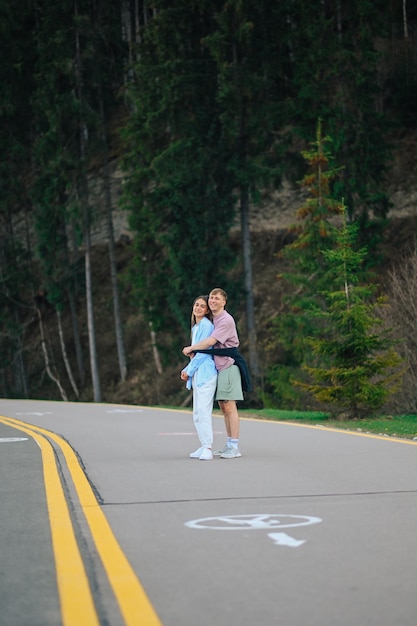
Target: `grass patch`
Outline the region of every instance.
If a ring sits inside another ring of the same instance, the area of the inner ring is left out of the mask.
[[[307,411],[306,412],[298,411],[268,409],[256,410],[240,410],[241,417],[248,417],[252,418],[276,421],[288,421],[313,425],[323,425],[340,429],[369,433],[409,439],[417,438],[417,415],[410,415],[388,416],[363,419],[341,420],[330,419],[326,413]]]
[[[241,417],[256,419],[275,421],[284,421],[331,427],[340,429],[410,439],[417,438],[417,415],[413,414],[409,415],[387,416],[363,419],[340,420],[330,419],[328,414],[322,412],[272,409],[243,409],[239,408],[239,413]],[[221,415],[221,411],[215,407],[212,414]],[[180,407],[167,406],[159,408],[168,408],[180,410]],[[184,410],[193,410],[189,407]]]

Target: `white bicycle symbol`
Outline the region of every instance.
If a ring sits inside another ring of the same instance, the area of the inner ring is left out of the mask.
[[[189,521],[185,523],[186,527],[197,529],[224,530],[264,530],[275,531],[279,529],[305,526],[320,523],[323,519],[313,516],[294,515],[286,514],[249,514],[247,515],[240,515],[209,517]],[[290,536],[283,532],[269,532],[268,537],[277,545],[292,547],[298,547],[304,544],[306,540],[299,540]]]
[[[241,515],[210,517],[186,522],[186,526],[191,528],[225,530],[271,530],[279,528],[285,528],[310,525],[321,522],[321,518],[309,516],[278,514],[253,514],[251,515]],[[221,525],[218,525],[219,521]]]

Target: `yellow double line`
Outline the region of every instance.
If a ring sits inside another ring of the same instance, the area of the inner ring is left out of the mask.
[[[81,506],[103,566],[125,622],[126,626],[161,626],[161,623],[136,575],[118,543],[85,475],[72,448],[56,434],[36,426],[23,423],[16,419],[0,416],[0,422],[24,432],[34,438],[41,450],[47,503],[56,568],[63,626],[96,626],[100,624],[84,565],[78,545],[56,463],[54,451],[49,439],[55,442],[62,451]]]

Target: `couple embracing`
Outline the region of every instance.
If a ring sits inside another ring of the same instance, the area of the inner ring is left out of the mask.
[[[241,458],[239,447],[239,418],[236,401],[243,400],[243,389],[250,392],[250,383],[249,374],[243,358],[238,351],[239,340],[234,319],[225,309],[228,294],[222,289],[214,288],[208,296],[199,296],[194,300],[191,321],[191,345],[183,348],[183,354],[191,357],[190,362],[181,372],[181,379],[187,382],[187,388],[193,390],[193,418],[201,446],[189,456],[201,460],[213,460],[213,455],[225,459]],[[221,450],[213,453],[213,439],[212,412],[214,399],[217,400],[224,417],[227,436],[227,442]],[[242,377],[245,384],[242,388]]]

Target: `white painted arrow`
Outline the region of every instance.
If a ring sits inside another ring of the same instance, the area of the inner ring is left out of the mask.
[[[303,540],[298,540],[290,536],[285,533],[269,533],[268,536],[274,541],[275,545],[278,545],[292,547],[298,547],[306,542]]]

